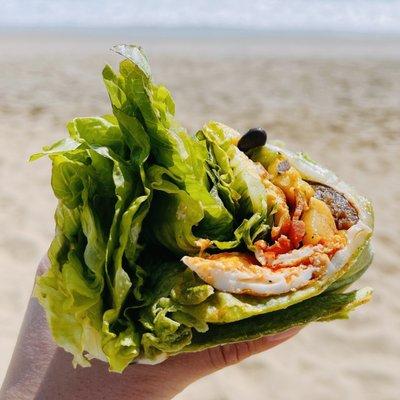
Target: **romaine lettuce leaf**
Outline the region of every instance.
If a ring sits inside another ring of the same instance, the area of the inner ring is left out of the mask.
[[[197,207],[202,209],[203,215],[196,223],[196,229],[198,237],[207,237],[211,236],[217,240],[223,240],[228,239],[232,231],[233,217],[225,207],[218,194],[210,190],[205,163],[207,152],[205,146],[189,136],[185,129],[174,119],[175,107],[171,95],[165,87],[154,85],[151,80],[146,60],[140,49],[129,46],[119,46],[115,51],[127,58],[120,64],[120,74],[116,75],[109,66],[103,70],[103,77],[110,96],[115,116],[121,122],[128,117],[142,124],[151,144],[151,153],[154,159],[153,163],[164,169],[168,170],[168,180],[174,184],[178,189],[185,191],[192,201],[198,203]],[[162,235],[167,243],[175,242],[174,248],[183,254],[188,247],[179,248],[181,238],[173,235],[176,231],[193,229],[194,225],[187,225],[168,232],[167,223],[161,219],[152,228],[154,232],[161,232],[158,236]],[[182,199],[177,198],[175,193],[164,192],[163,198],[173,197],[167,202],[175,204]],[[163,191],[164,186],[158,183],[158,190]],[[195,240],[191,240],[190,247],[195,248]],[[188,204],[183,203],[181,208],[186,208]],[[158,174],[158,179],[162,178],[162,174]],[[140,62],[136,64],[139,56]]]
[[[88,351],[100,358],[105,358],[101,349],[101,330],[103,301],[102,294],[104,286],[104,267],[106,248],[106,240],[104,236],[102,226],[108,223],[106,215],[102,223],[99,215],[92,209],[92,201],[100,194],[92,179],[95,174],[94,166],[87,164],[90,157],[90,151],[77,149],[62,154],[52,155],[53,167],[52,184],[59,201],[55,216],[56,224],[56,233],[49,250],[48,254],[51,265],[49,271],[37,279],[35,294],[45,309],[53,336],[58,343],[74,355],[74,364],[88,365],[84,352]],[[107,193],[102,193],[102,201],[108,202]],[[108,162],[104,160],[102,172],[104,175]],[[108,182],[109,176],[103,175],[104,182]]]
[[[216,162],[209,163],[209,167],[218,179],[218,187],[225,188],[231,191],[231,198],[236,200],[235,215],[237,215],[239,220],[250,217],[256,213],[268,215],[268,209],[266,201],[266,190],[256,166],[244,153],[240,151],[236,145],[232,143],[234,134],[232,129],[222,124],[211,121],[202,128],[196,135],[199,140],[206,143],[208,151]],[[235,132],[235,137],[240,137],[239,133]]]
[[[234,342],[257,339],[263,336],[280,333],[294,327],[301,327],[312,322],[347,318],[349,313],[355,308],[369,301],[372,293],[370,287],[342,294],[336,293],[325,293],[309,299],[285,309],[257,316],[228,324],[212,324],[207,332],[203,333],[194,332],[190,345],[186,346],[182,351],[186,352],[203,350],[203,349]]]
[[[121,308],[127,296],[132,283],[129,276],[130,269],[134,269],[138,248],[137,244],[142,222],[148,211],[151,193],[145,184],[145,176],[143,168],[136,165],[135,160],[125,160],[130,146],[125,140],[121,131],[112,118],[78,118],[68,124],[71,140],[44,150],[53,160],[52,184],[54,192],[60,202],[58,210],[62,215],[75,212],[78,225],[76,237],[71,238],[68,246],[72,249],[67,255],[68,263],[57,263],[61,253],[65,251],[65,245],[59,245],[69,228],[64,219],[56,218],[56,224],[59,231],[49,252],[51,267],[50,271],[38,280],[37,295],[43,300],[50,284],[49,276],[62,276],[58,283],[73,292],[78,290],[68,288],[78,280],[78,272],[83,276],[80,286],[87,283],[92,290],[91,294],[96,301],[97,311],[94,322],[87,318],[89,307],[80,317],[78,309],[71,306],[71,320],[75,312],[76,324],[81,325],[81,334],[83,338],[85,327],[80,319],[91,325],[98,334],[98,347],[109,362],[112,369],[120,371],[139,354],[140,340],[131,321],[123,316]],[[75,357],[78,363],[85,364],[82,354],[90,345],[82,339],[79,345],[77,337],[73,344]],[[61,310],[67,299],[58,298],[57,303]],[[56,323],[51,324],[55,329],[60,324]],[[96,273],[93,279],[89,272]],[[71,299],[71,304],[78,302]],[[103,292],[105,282],[107,287]],[[82,246],[76,245],[81,241]],[[86,274],[85,268],[90,269]],[[53,329],[53,336],[57,335]],[[60,286],[59,291],[64,292]],[[67,347],[73,345],[66,343]],[[57,317],[53,315],[55,322]]]

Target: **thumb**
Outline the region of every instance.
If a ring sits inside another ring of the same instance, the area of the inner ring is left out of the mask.
[[[236,364],[251,356],[270,349],[294,336],[301,329],[297,327],[281,333],[262,337],[259,339],[230,344],[211,348],[203,352],[202,356],[205,358],[208,363],[209,374],[222,368]]]
[[[266,336],[259,339],[229,344],[208,349],[198,352],[183,354],[173,357],[159,365],[167,367],[169,372],[174,371],[173,376],[179,376],[180,384],[185,387],[192,382],[202,377],[217,371],[225,367],[238,363],[251,356],[272,348],[297,334],[302,327],[296,327],[278,334]]]

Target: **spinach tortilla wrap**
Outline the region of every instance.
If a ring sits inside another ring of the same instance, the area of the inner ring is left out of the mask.
[[[59,202],[55,213],[56,231],[48,253],[51,268],[36,281],[35,294],[44,308],[54,341],[74,356],[74,365],[88,366],[92,357],[109,362],[110,370],[121,372],[132,362],[158,362],[171,355],[260,337],[312,322],[346,318],[351,310],[370,299],[371,288],[344,292],[368,268],[372,258],[369,243],[373,227],[372,205],[331,172],[314,162],[307,155],[294,153],[279,145],[268,143],[263,129],[252,129],[244,136],[222,124],[210,121],[192,137],[176,120],[174,103],[168,89],[153,83],[147,59],[139,46],[119,45],[113,50],[124,57],[117,74],[107,65],[102,72],[112,107],[112,113],[99,117],[74,118],[67,126],[69,137],[45,148],[31,159],[48,155],[52,161],[52,188]]]

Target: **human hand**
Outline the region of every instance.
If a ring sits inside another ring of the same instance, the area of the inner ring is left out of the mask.
[[[157,365],[132,364],[122,374],[110,373],[105,362],[93,359],[91,368],[81,368],[73,369],[71,355],[55,345],[51,338],[43,310],[36,300],[31,297],[24,319],[10,366],[0,394],[0,400],[64,399],[73,400],[101,399],[114,400],[132,399],[141,400],[161,400],[170,399],[196,380],[223,368],[237,363],[253,355],[269,349],[287,340],[296,334],[300,328],[295,328],[279,334],[266,336],[256,340],[219,346],[198,352],[181,354],[170,358]],[[46,258],[40,263],[37,274],[43,273],[49,265]]]

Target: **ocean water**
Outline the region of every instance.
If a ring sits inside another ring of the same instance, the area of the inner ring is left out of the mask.
[[[400,33],[400,0],[293,0],[289,1],[269,0],[218,0],[101,0],[0,0],[0,29],[15,28],[44,28],[67,27],[92,28],[100,27],[121,28],[127,27],[194,28],[204,27],[229,29],[295,31],[320,31],[374,33]]]

